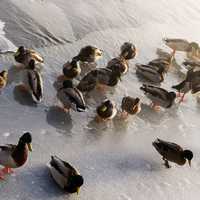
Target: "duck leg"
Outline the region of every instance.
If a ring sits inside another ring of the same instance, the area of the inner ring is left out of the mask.
[[[124,121],[125,120],[128,118],[128,113],[126,111],[122,111],[121,114],[120,118],[121,117]]]
[[[15,172],[9,167],[4,167],[2,170],[3,173],[6,174],[10,174]]]
[[[170,166],[168,160],[163,157],[165,167],[169,169],[170,168],[172,167]]]
[[[180,103],[184,101],[185,93],[181,96],[181,98],[179,102]]]
[[[160,106],[155,103],[152,102],[151,105],[152,109],[157,112],[160,111]]]

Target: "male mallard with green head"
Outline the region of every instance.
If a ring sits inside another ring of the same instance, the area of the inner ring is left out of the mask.
[[[84,181],[83,177],[80,174],[73,166],[57,157],[58,156],[51,156],[51,160],[48,166],[51,174],[56,183],[63,189],[69,193],[77,193],[78,195],[81,186],[83,185]]]
[[[188,159],[189,166],[191,166],[191,161],[193,157],[193,155],[192,151],[188,150],[183,150],[183,148],[177,144],[175,143],[168,142],[160,139],[156,139],[152,144],[161,156],[162,156],[165,163],[163,164],[168,168],[170,168],[168,161],[173,162],[179,165],[184,165]]]
[[[37,102],[41,102],[43,95],[43,82],[41,74],[35,69],[35,60],[31,59],[33,60],[30,60],[29,64],[25,70],[23,72],[23,81],[24,85],[28,91],[29,91],[32,96],[33,100],[37,103]]]
[[[4,70],[0,72],[0,90],[4,88],[6,86],[8,78],[8,72],[5,70]]]
[[[116,104],[112,101],[107,99],[101,103],[102,104],[98,106],[96,110],[97,115],[96,117],[96,121],[98,122],[110,120],[114,118],[116,116],[117,112]]]
[[[15,54],[14,55],[15,61],[22,64],[23,64],[26,68],[28,64],[29,65],[30,60],[33,59],[37,62],[35,63],[43,63],[44,61],[43,57],[37,52],[36,51],[31,49],[27,49],[23,46],[20,46],[17,50]]]
[[[0,165],[4,166],[4,167],[0,172],[0,179],[4,179],[4,175],[8,173],[12,173],[12,168],[16,168],[20,167],[26,163],[28,156],[28,151],[32,151],[32,145],[31,147],[32,137],[31,135],[28,131],[21,136],[17,145],[15,145],[9,144],[4,146],[0,146]]]
[[[165,108],[169,108],[173,105],[176,98],[176,93],[172,92],[168,92],[168,91],[162,88],[150,85],[143,84],[143,86],[139,88],[144,91],[145,95],[152,101],[152,108],[156,110],[159,110],[160,108],[160,106]]]
[[[59,89],[57,93],[57,97],[61,102],[63,105],[65,110],[68,111],[70,110],[68,109],[73,109],[75,111],[80,112],[84,112],[86,110],[86,106],[85,101],[81,92],[80,90],[73,86],[73,84],[71,80],[65,80],[63,83],[63,87]]]

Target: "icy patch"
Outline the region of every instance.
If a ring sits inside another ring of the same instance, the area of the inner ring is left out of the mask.
[[[14,51],[16,50],[16,46],[10,41],[5,37],[5,33],[3,29],[4,29],[5,25],[5,23],[1,21],[0,22],[0,53],[3,53],[9,51]]]
[[[9,137],[10,135],[10,133],[8,132],[6,132],[4,133],[3,134],[4,137]]]

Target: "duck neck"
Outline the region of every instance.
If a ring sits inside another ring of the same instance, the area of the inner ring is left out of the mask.
[[[26,143],[19,141],[19,142],[12,154],[13,159],[14,159],[18,166],[22,166],[26,161],[28,156],[28,149]]]

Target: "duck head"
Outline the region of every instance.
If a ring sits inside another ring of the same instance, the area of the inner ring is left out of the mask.
[[[24,46],[20,46],[17,50],[15,54],[14,55],[14,56],[18,56],[18,55],[26,53],[25,52],[25,47]]]
[[[75,193],[76,192],[78,196],[80,188],[83,184],[84,182],[84,181],[83,177],[80,175],[73,175],[71,176],[70,176],[68,181],[69,183],[67,187],[66,186],[67,191],[71,193]]]
[[[191,168],[191,161],[193,157],[193,155],[192,151],[188,150],[184,150],[183,153],[183,157],[188,160],[189,165]]]
[[[0,71],[0,76],[4,78],[5,80],[7,78],[8,74],[9,73],[5,70],[4,69],[1,73]]]
[[[121,52],[120,56],[121,56],[127,60],[132,59],[136,56],[136,48],[134,44],[133,46],[133,44],[129,42],[125,42],[121,47]]]
[[[20,137],[19,142],[21,144],[27,144],[29,151],[32,151],[32,144],[31,146],[32,141],[32,137],[30,133],[28,132],[25,133]]]

